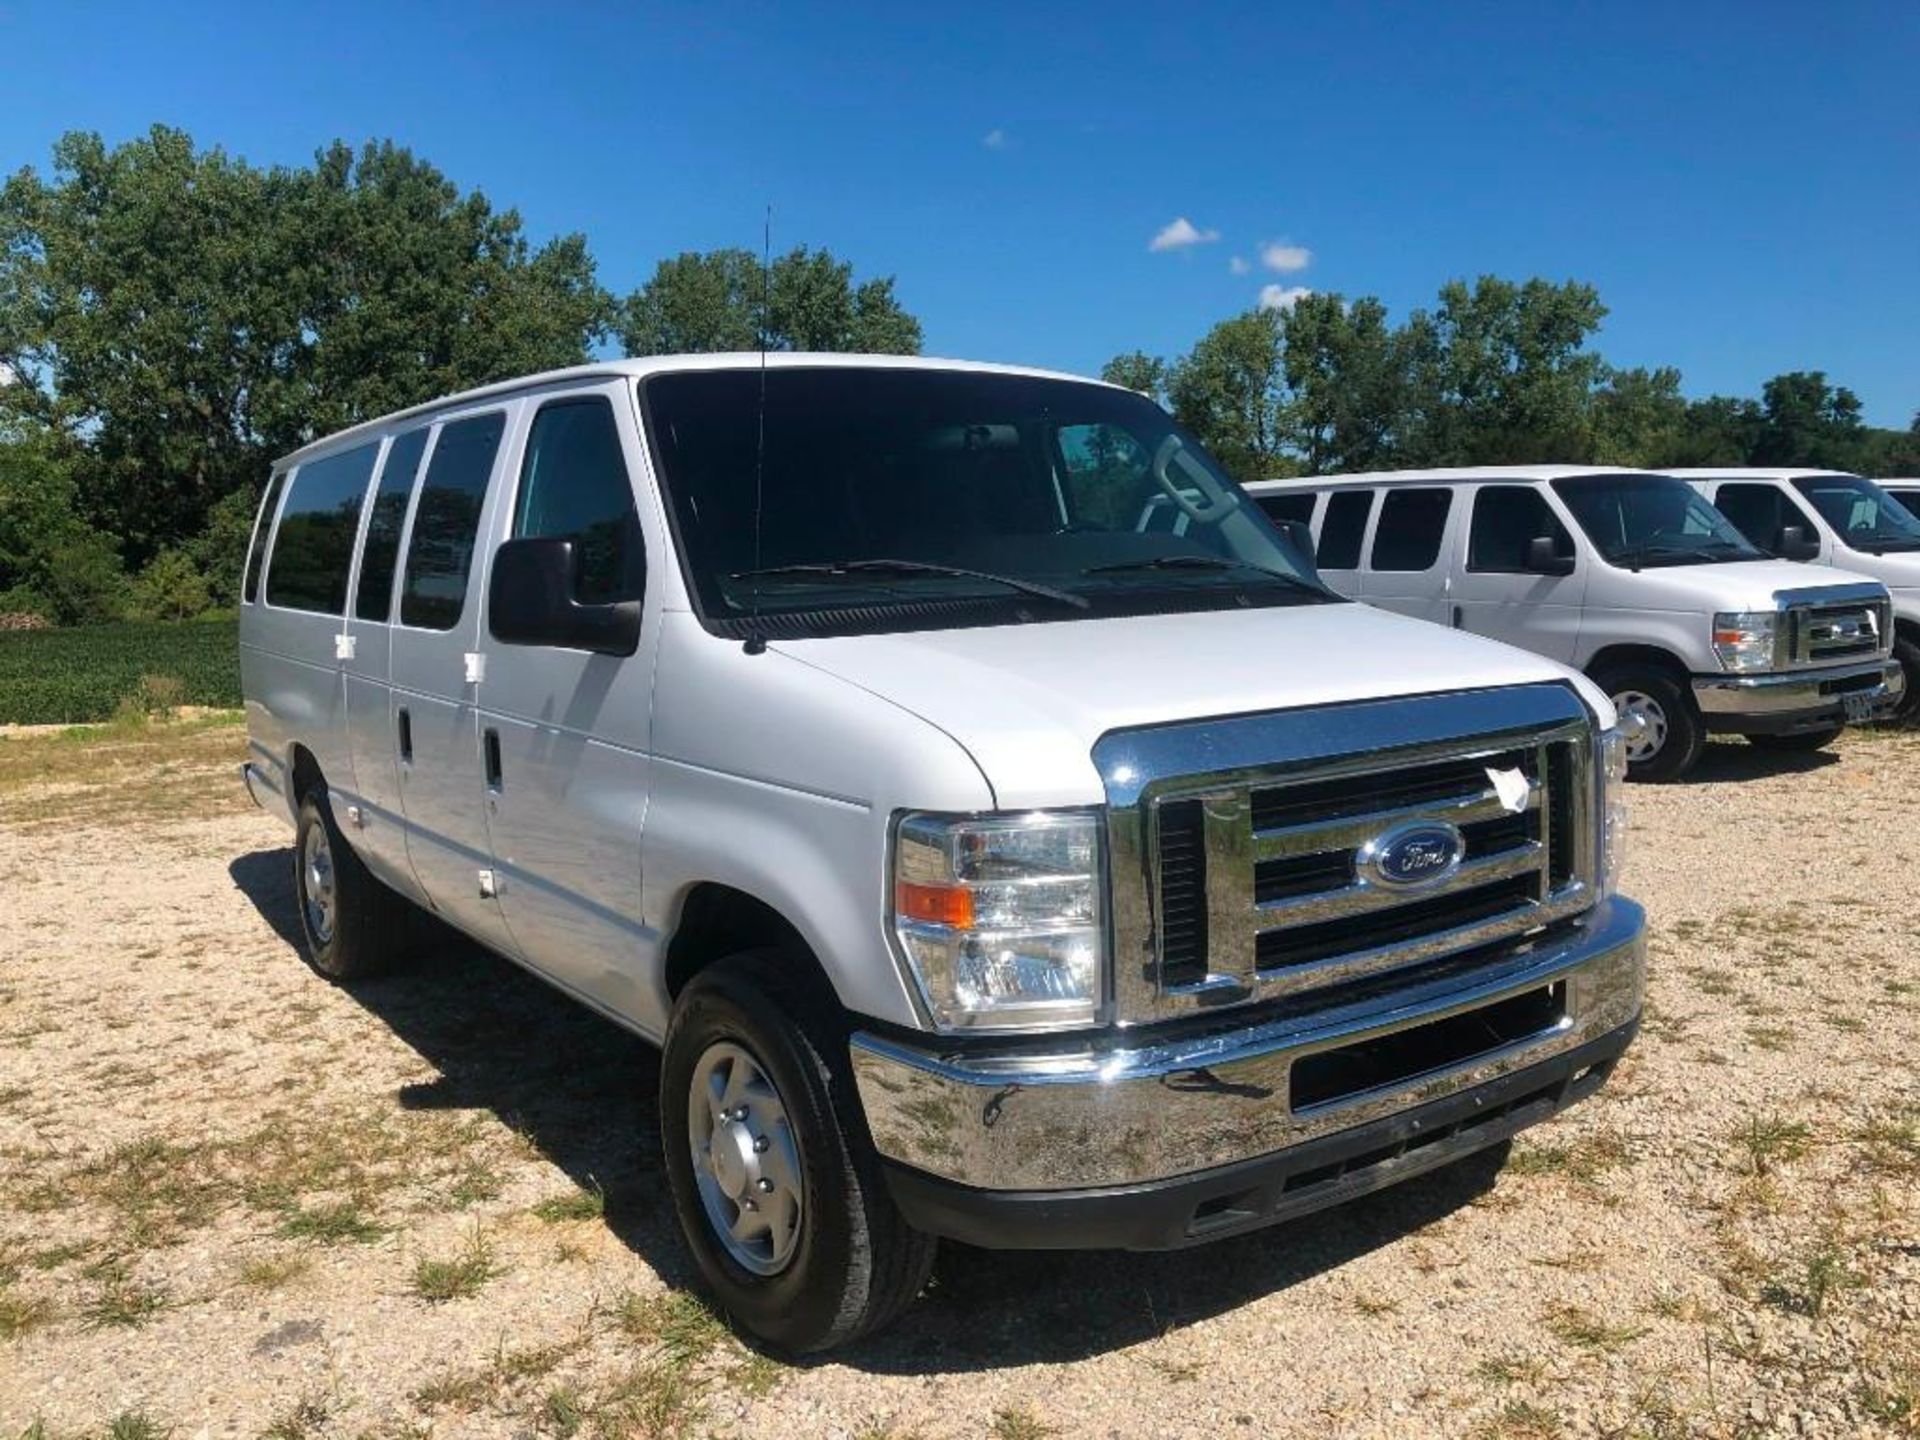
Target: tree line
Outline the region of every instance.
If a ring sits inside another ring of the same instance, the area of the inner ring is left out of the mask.
[[[673,255],[630,295],[608,292],[582,234],[532,243],[520,219],[393,143],[329,144],[306,166],[260,167],[159,126],[116,147],[87,132],[63,136],[45,173],[25,167],[0,185],[0,614],[38,615],[66,624],[131,615],[174,618],[232,605],[255,507],[271,460],[326,432],[461,389],[620,351],[643,354],[756,348],[919,353],[923,332],[887,277],[855,278],[851,265],[806,246],[763,260],[746,248]],[[1589,285],[1491,279],[1443,288],[1437,306],[1394,325],[1378,299],[1311,294],[1286,310],[1257,310],[1221,321],[1181,357],[1116,356],[1105,376],[1159,398],[1240,477],[1398,465],[1564,460],[1635,464],[1804,462],[1883,473],[1920,473],[1920,433],[1869,430],[1856,397],[1816,372],[1777,376],[1758,398],[1684,399],[1675,370],[1614,370],[1589,345],[1606,311]]]

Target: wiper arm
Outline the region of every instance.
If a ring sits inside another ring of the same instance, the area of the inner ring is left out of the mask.
[[[1300,578],[1248,562],[1195,554],[1175,554],[1101,564],[1084,569],[1085,576],[1156,570],[1248,571],[1302,589],[1316,588]]]
[[[856,578],[873,575],[930,575],[977,580],[998,584],[1022,593],[1079,609],[1087,609],[1091,604],[1085,597],[1035,581],[962,567],[906,559],[886,558],[869,558],[836,561],[787,564],[733,572],[730,577],[734,580],[783,577]]]

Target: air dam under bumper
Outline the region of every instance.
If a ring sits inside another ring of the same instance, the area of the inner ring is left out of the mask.
[[[1785,733],[1828,728],[1845,718],[1845,696],[1856,695],[1878,715],[1891,714],[1905,691],[1905,676],[1900,664],[1891,660],[1874,661],[1807,671],[1749,676],[1722,675],[1694,676],[1692,683],[1694,697],[1710,731],[1738,733]]]
[[[919,1228],[985,1247],[1171,1249],[1330,1206],[1489,1146],[1596,1090],[1633,1036],[1644,994],[1644,915],[1634,902],[1615,898],[1465,978],[1434,979],[1343,1005],[1275,1014],[1239,1027],[1072,1054],[1044,1046],[981,1054],[857,1032],[850,1042],[857,1085],[896,1200]],[[1407,1073],[1425,1036],[1444,1037],[1451,1063]],[[1371,1065],[1394,1079],[1348,1091],[1338,1081],[1343,1067],[1363,1075]]]

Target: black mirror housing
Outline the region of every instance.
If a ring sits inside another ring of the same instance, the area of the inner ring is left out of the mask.
[[[1576,564],[1572,556],[1563,555],[1558,552],[1555,541],[1551,537],[1539,536],[1529,541],[1526,556],[1528,572],[1548,576],[1564,576],[1572,574]]]
[[[638,650],[642,609],[639,600],[583,605],[574,599],[575,547],[571,539],[527,538],[506,541],[494,555],[489,588],[489,630],[493,638],[505,644],[553,646],[628,657]]]
[[[1818,558],[1820,547],[1818,541],[1807,535],[1804,527],[1797,525],[1786,525],[1781,528],[1773,552],[1781,558],[1794,561],[1808,561]]]

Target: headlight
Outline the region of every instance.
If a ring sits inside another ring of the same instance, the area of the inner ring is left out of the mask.
[[[1724,612],[1715,614],[1713,629],[1713,647],[1724,669],[1735,672],[1761,671],[1776,668],[1776,640],[1779,633],[1779,617],[1774,611],[1756,612]]]
[[[1602,899],[1616,892],[1624,856],[1624,842],[1627,819],[1626,800],[1627,749],[1624,736],[1618,728],[1610,728],[1600,733],[1597,739],[1599,782],[1598,892]]]
[[[898,944],[937,1023],[943,1029],[987,1028],[1053,1029],[1093,1023],[1100,1003],[1103,954],[1101,828],[1097,812],[1041,812],[972,818],[909,813],[897,823],[893,870],[893,925]]]

